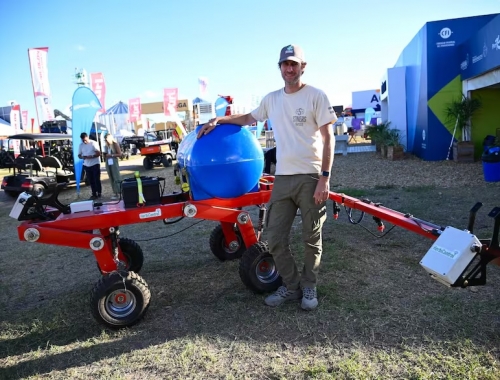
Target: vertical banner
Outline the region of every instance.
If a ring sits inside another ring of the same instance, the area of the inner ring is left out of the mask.
[[[21,133],[20,107],[19,105],[16,105],[11,108],[10,114],[10,118],[11,126],[14,130],[15,134],[17,134]],[[14,155],[17,159],[20,153],[20,141],[18,140],[14,140],[13,145],[14,151]]]
[[[165,88],[164,91],[164,100],[163,104],[164,112],[165,116],[175,116],[171,113],[173,109],[175,115],[176,112],[178,100],[178,89],[176,88],[171,88],[169,89]]]
[[[33,118],[31,118],[31,130],[32,132],[30,133],[41,133],[40,126],[37,125],[36,129],[34,125],[35,123],[35,119]]]
[[[22,111],[21,110],[21,115],[22,127],[24,131],[24,133],[32,133],[30,126],[28,124],[28,111],[26,110]]]
[[[91,88],[99,100],[102,106],[102,108],[97,112],[104,113],[105,113],[105,103],[106,87],[104,77],[102,73],[91,73],[90,76]]]
[[[136,122],[141,120],[142,113],[141,112],[141,105],[140,98],[132,98],[134,99],[129,99],[129,118],[130,122]]]
[[[47,57],[48,53],[48,48],[30,48],[28,51],[29,61],[36,107],[39,124],[54,119],[54,114],[48,77]]]
[[[198,80],[200,96],[202,97],[206,95],[207,94],[208,80],[206,77],[199,77]]]
[[[227,99],[221,96],[215,102],[215,113],[217,117],[221,117],[226,115],[227,108],[230,104]]]
[[[79,146],[81,142],[80,134],[84,132],[89,134],[97,111],[102,108],[98,98],[90,88],[83,86],[77,88],[73,94],[72,103],[72,141],[73,149],[74,171],[78,195],[80,191],[80,183],[83,166],[83,161],[78,156]]]

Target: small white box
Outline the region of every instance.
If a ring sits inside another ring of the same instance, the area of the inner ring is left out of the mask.
[[[88,200],[86,201],[74,202],[70,204],[70,207],[71,213],[75,213],[88,211],[92,211],[94,206],[92,200]]]
[[[32,196],[26,192],[22,192],[18,197],[9,215],[11,217],[17,220],[18,220],[19,217],[24,207],[25,202]]]
[[[477,254],[475,247],[477,246],[481,247],[481,244],[477,237],[468,231],[458,229],[451,227],[446,227],[440,236],[435,242],[423,258],[420,263],[424,268],[428,272],[437,280],[447,285],[454,284]]]

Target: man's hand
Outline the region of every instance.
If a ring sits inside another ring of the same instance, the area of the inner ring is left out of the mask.
[[[330,179],[327,177],[320,176],[315,190],[314,196],[315,202],[316,204],[320,204],[324,202],[328,199],[330,186],[329,181]]]
[[[197,138],[201,138],[202,136],[207,134],[211,132],[216,126],[219,120],[217,117],[210,120],[201,127],[198,133]]]

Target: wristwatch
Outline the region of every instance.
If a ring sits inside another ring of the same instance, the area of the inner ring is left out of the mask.
[[[322,171],[322,174],[320,174],[324,177],[328,177],[326,178],[330,177],[330,172],[328,171]]]

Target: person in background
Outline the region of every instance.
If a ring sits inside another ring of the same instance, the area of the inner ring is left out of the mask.
[[[107,172],[109,177],[113,192],[111,199],[117,199],[119,195],[120,191],[120,185],[121,181],[119,163],[119,158],[122,154],[120,146],[115,139],[109,132],[105,136],[105,144],[103,148],[105,155],[105,163]]]
[[[269,306],[277,306],[287,301],[302,300],[301,307],[305,310],[314,310],[318,304],[316,286],[322,251],[322,229],[326,216],[326,201],[329,197],[330,171],[333,161],[335,140],[332,125],[337,119],[335,112],[326,94],[321,90],[301,82],[306,65],[302,49],[296,45],[289,45],[282,48],[278,64],[284,83],[284,87],[265,96],[258,108],[248,114],[217,117],[211,120],[200,129],[197,137],[201,138],[220,124],[229,123],[243,126],[268,119],[271,123],[276,145],[280,147],[276,152],[277,159],[275,177],[268,213],[266,225],[270,253],[283,280],[283,285],[273,294],[265,298],[265,304]],[[289,234],[299,208],[302,220],[302,235],[304,246],[304,267],[300,272],[289,246]]]
[[[100,177],[100,158],[101,152],[98,143],[88,137],[87,133],[83,132],[80,136],[82,143],[80,143],[78,157],[84,160],[83,166],[91,187],[92,194],[90,198],[93,199],[101,198],[102,188]]]

